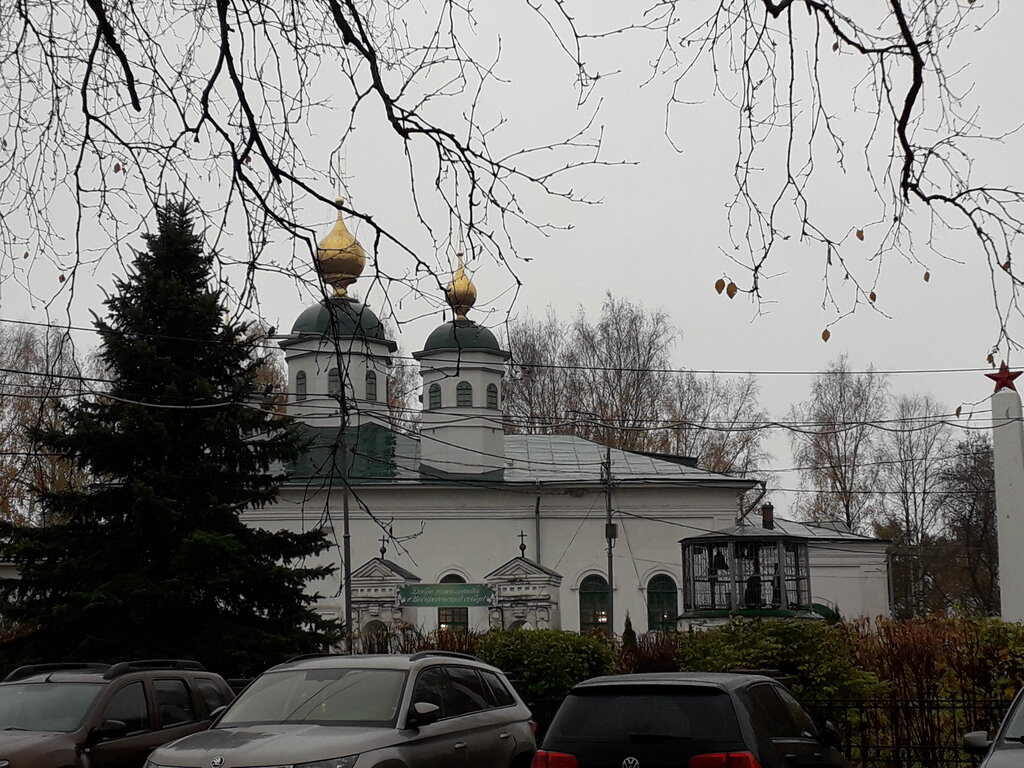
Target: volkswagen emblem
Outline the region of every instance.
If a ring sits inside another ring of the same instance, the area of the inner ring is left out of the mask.
[[[639,768],[639,761],[636,757],[630,756],[624,759],[621,764],[622,768]]]
[[[222,768],[225,762],[223,756],[217,756],[212,759],[210,764],[211,768]]]

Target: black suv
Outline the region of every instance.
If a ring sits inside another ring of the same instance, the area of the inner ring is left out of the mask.
[[[153,660],[112,664],[67,663],[27,665],[11,672],[0,684],[0,768],[140,768],[152,750],[169,741],[207,728],[215,711],[232,701],[233,691],[220,676],[207,672],[197,661]]]
[[[533,763],[533,768],[657,768],[661,767],[716,768],[849,767],[849,762],[835,749],[838,739],[830,726],[819,731],[808,714],[784,687],[774,679],[759,675],[719,673],[667,673],[623,675],[595,678],[575,686],[560,707]]]

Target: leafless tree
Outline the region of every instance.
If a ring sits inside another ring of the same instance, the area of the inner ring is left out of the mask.
[[[222,261],[305,279],[316,276],[309,248],[315,239],[305,205],[333,199],[338,174],[318,172],[309,158],[327,144],[341,157],[359,128],[384,134],[408,167],[410,200],[421,227],[411,236],[389,213],[344,206],[370,230],[377,279],[386,285],[436,273],[462,231],[468,253],[512,265],[518,226],[543,226],[527,198],[585,199],[563,177],[578,166],[602,162],[598,107],[615,72],[601,62],[637,55],[653,62],[651,76],[675,81],[665,120],[669,141],[687,151],[680,125],[693,119],[689,92],[696,81],[737,111],[735,194],[727,210],[732,227],[730,296],[741,290],[760,297],[782,243],[795,239],[818,249],[825,302],[843,313],[874,302],[884,257],[896,254],[919,264],[927,280],[930,260],[943,258],[941,229],[970,232],[991,274],[1000,330],[993,346],[1009,345],[1008,321],[1021,315],[1019,279],[1010,258],[1024,222],[1023,192],[1007,181],[979,178],[972,162],[979,139],[999,140],[981,129],[966,76],[948,61],[957,41],[998,17],[998,4],[935,0],[899,0],[856,6],[831,0],[723,0],[697,5],[668,0],[622,9],[618,14],[543,0],[503,10],[530,15],[547,34],[535,41],[567,57],[580,113],[579,125],[537,147],[517,142],[517,119],[485,108],[481,96],[501,80],[501,43],[475,38],[478,8],[449,0],[422,5],[393,0],[264,3],[257,0],[194,2],[88,0],[81,4],[12,0],[0,9],[0,253],[0,277],[28,283],[34,260],[51,258],[73,288],[79,269],[137,232],[162,193],[204,185],[203,208],[225,237],[243,233],[245,252],[225,250]],[[839,172],[878,198],[870,222],[850,222],[835,214],[831,195]],[[69,201],[76,206],[70,253],[61,245],[62,219],[52,213]],[[246,305],[256,284],[249,278],[236,291]],[[331,125],[330,137],[305,135],[317,124]],[[280,257],[283,235],[300,245]]]
[[[1011,260],[1014,244],[1024,229],[1024,192],[1009,179],[982,178],[974,160],[986,144],[997,152],[1002,135],[983,129],[976,102],[969,97],[973,87],[969,68],[956,63],[956,43],[998,18],[999,5],[951,0],[889,0],[880,4],[852,4],[826,0],[721,0],[701,9],[702,17],[695,22],[684,3],[655,4],[643,26],[659,33],[662,46],[654,67],[675,77],[675,92],[668,113],[668,136],[684,135],[673,126],[673,116],[683,113],[691,120],[686,94],[702,81],[712,80],[716,102],[729,101],[738,116],[734,196],[728,212],[734,240],[727,252],[742,276],[730,281],[729,293],[745,289],[760,298],[780,251],[791,238],[816,247],[824,283],[823,304],[844,314],[876,303],[885,258],[893,254],[919,265],[926,282],[935,264],[959,258],[964,242],[942,236],[960,229],[972,234],[978,256],[991,276],[998,328],[993,347],[1016,343],[1007,336],[1010,317],[1020,320],[1019,293],[1022,283]],[[834,209],[835,184],[871,189],[875,200],[869,223],[850,221]],[[871,116],[863,133],[857,129],[857,114]]]
[[[623,449],[690,456],[709,471],[761,477],[768,457],[763,445],[768,414],[759,406],[757,382],[752,376],[730,383],[714,375],[702,375],[672,369],[671,351],[677,336],[666,315],[609,295],[595,323],[581,311],[571,323],[561,323],[551,308],[544,319],[524,318],[508,324],[508,344],[512,357],[505,385],[505,414],[510,432],[533,434],[572,434]]]
[[[86,389],[71,341],[67,335],[51,329],[45,330],[29,326],[2,325],[0,329],[0,517],[23,522],[40,522],[33,487],[54,489],[85,481],[84,477],[65,458],[40,451],[33,436],[38,429],[59,427],[60,413],[57,405],[62,399],[82,397]]]
[[[667,451],[673,454],[698,457],[700,466],[711,471],[744,476],[756,476],[765,479],[764,470],[769,459],[764,444],[768,414],[760,405],[757,379],[752,374],[732,381],[725,380],[714,374],[700,376],[690,372],[675,375],[666,397],[667,426],[664,431]]]
[[[418,278],[445,272],[456,236],[471,255],[509,261],[515,254],[512,234],[519,225],[543,227],[519,203],[536,192],[565,199],[584,199],[560,180],[565,171],[599,161],[600,131],[583,114],[578,124],[536,147],[504,139],[504,118],[484,109],[479,96],[495,81],[500,41],[490,50],[471,44],[476,24],[472,7],[448,0],[426,5],[387,0],[264,3],[260,0],[193,2],[90,0],[78,4],[15,0],[0,7],[0,202],[0,279],[16,279],[49,300],[50,288],[29,285],[35,261],[50,258],[60,272],[63,290],[72,290],[80,268],[119,248],[146,227],[147,214],[167,193],[198,193],[222,266],[244,265],[247,280],[232,286],[238,306],[252,307],[255,275],[264,269],[318,286],[312,252],[324,214],[309,205],[332,204],[340,182],[338,166],[357,128],[390,137],[395,157],[407,161],[409,207],[396,205],[393,214],[344,206],[371,234],[364,240],[376,258],[374,280],[415,286]],[[62,228],[68,218],[54,213],[74,209],[73,225]],[[412,209],[418,222],[399,222]]]
[[[847,356],[841,356],[813,380],[809,399],[790,408],[789,419],[792,423],[789,436],[794,458],[800,468],[801,488],[806,491],[797,500],[794,508],[811,520],[842,520],[852,531],[864,531],[868,523],[880,514],[879,481],[880,471],[878,426],[886,418],[888,407],[887,380],[870,366],[865,372],[852,371]]]
[[[933,542],[944,528],[941,493],[951,448],[951,428],[946,421],[946,410],[928,395],[917,394],[895,397],[892,409],[893,424],[882,432],[879,452],[883,516],[894,524],[895,542],[894,555],[908,572],[907,584],[908,593],[897,595],[898,608],[907,615],[922,615],[926,609],[927,583],[932,576],[924,570],[923,548],[927,542]]]
[[[956,460],[948,463],[943,475],[941,505],[947,534],[939,551],[941,563],[936,566],[936,584],[942,595],[945,608],[985,616],[998,614],[999,607],[998,553],[992,445],[987,433],[971,433],[957,444]]]

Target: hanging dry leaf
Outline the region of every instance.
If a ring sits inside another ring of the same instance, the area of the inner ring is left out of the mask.
[[[721,294],[725,288],[726,284],[724,279],[720,278],[715,282],[715,289],[718,294]]]
[[[876,301],[876,293],[872,290],[869,294],[869,299],[872,303]]]
[[[929,282],[930,280],[930,272],[925,271],[923,278],[925,282]]]
[[[857,231],[856,229],[856,236],[858,240],[863,241],[864,239],[864,233],[862,229],[858,229]]]
[[[738,288],[734,282],[730,282],[726,289],[726,293],[731,300],[737,294]]]
[[[961,414],[961,406],[957,406],[955,410],[955,416],[959,418]]]
[[[119,173],[121,171],[121,167],[120,163],[115,163],[113,170],[115,173]]]
[[[824,342],[828,342],[830,338],[830,332],[827,328],[822,332],[821,337]]]
[[[1004,271],[1009,272],[1011,268],[1011,264],[1010,260],[1007,260],[1006,262],[1001,265],[1001,267]]]
[[[59,282],[62,283],[66,281],[66,277],[62,274],[58,277]]]
[[[23,255],[23,259],[27,260],[28,259],[30,254],[29,253],[28,251],[25,251]]]
[[[837,41],[833,43],[832,49],[834,52],[839,50],[839,42]]]
[[[987,357],[986,359],[989,365],[994,366],[994,358],[993,354],[990,353]]]

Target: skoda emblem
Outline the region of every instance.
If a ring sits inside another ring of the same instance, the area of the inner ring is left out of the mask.
[[[639,768],[639,761],[636,757],[630,756],[625,758],[622,762],[622,768]],[[213,768],[217,768],[216,766]]]
[[[210,764],[211,768],[222,768],[224,764],[225,760],[222,756],[217,756],[212,759]]]

